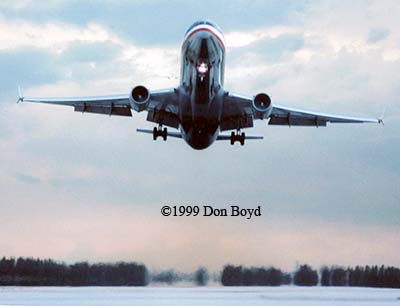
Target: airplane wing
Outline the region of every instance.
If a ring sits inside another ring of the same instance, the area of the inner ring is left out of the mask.
[[[268,125],[274,125],[297,126],[325,126],[329,123],[382,123],[382,119],[364,118],[352,117],[337,115],[323,113],[312,111],[304,110],[278,105],[272,105],[272,109],[269,118]],[[239,129],[253,126],[253,119],[259,119],[254,116],[253,102],[253,98],[236,94],[228,94],[224,100],[224,107],[221,119],[221,130]]]
[[[128,95],[112,95],[108,96],[80,97],[58,98],[47,98],[25,97],[20,97],[18,101],[22,102],[41,103],[57,105],[70,106],[74,107],[74,110],[84,113],[85,112],[103,114],[109,115],[132,116],[130,104]]]
[[[235,94],[227,94],[223,100],[223,108],[221,118],[221,131],[231,130],[245,128],[253,127],[253,119],[252,98]]]
[[[366,118],[352,117],[336,115],[304,110],[297,109],[283,106],[274,105],[271,114],[268,124],[271,125],[303,126],[325,126],[329,123],[379,123],[380,119]]]
[[[22,102],[41,103],[57,105],[70,106],[74,107],[74,111],[109,115],[128,116],[132,117],[131,106],[129,99],[129,94],[102,96],[84,97],[50,98],[24,97],[20,92],[18,102]],[[150,92],[150,99],[145,110],[148,111],[147,120],[160,124],[176,128],[179,128],[178,103],[178,98],[175,90],[173,89],[154,91]]]

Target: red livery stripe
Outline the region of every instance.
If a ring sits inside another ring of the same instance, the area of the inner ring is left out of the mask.
[[[220,37],[213,31],[209,28],[205,27],[201,27],[203,28],[198,28],[194,30],[190,33],[189,33],[187,37],[184,41],[182,45],[183,46],[187,40],[191,37],[196,33],[200,31],[207,31],[211,33],[215,37],[216,37],[224,49],[225,49],[225,47],[224,43]]]

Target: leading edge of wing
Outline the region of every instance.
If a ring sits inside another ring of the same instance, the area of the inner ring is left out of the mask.
[[[379,119],[371,118],[367,118],[347,116],[337,115],[320,112],[311,111],[300,109],[278,105],[273,105],[273,109],[271,115],[280,117],[289,113],[293,117],[297,116],[302,117],[312,116],[317,117],[328,122],[337,123],[379,123],[382,121]]]
[[[113,102],[113,103],[127,106],[130,105],[129,98],[129,94],[119,94],[111,95],[91,96],[69,97],[34,97],[24,96],[19,86],[18,91],[19,97],[17,102],[25,102],[42,103],[64,105],[71,106],[75,106],[80,103],[97,103],[97,104]],[[156,98],[165,96],[176,92],[174,88],[172,89],[165,89],[150,91],[150,96]]]
[[[44,103],[74,106],[78,103],[86,102],[99,103],[112,101],[116,102],[120,102],[124,104],[129,104],[129,95],[125,94],[118,94],[120,95],[97,96],[75,97],[54,98],[54,97],[47,98],[37,97],[25,97],[23,96],[19,97],[19,102],[23,102]]]

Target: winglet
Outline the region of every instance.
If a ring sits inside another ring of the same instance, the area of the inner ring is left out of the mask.
[[[22,91],[20,86],[18,86],[18,98],[17,103],[23,102],[24,99]]]
[[[386,106],[383,110],[381,115],[378,119],[378,123],[384,125],[384,117],[386,109]]]

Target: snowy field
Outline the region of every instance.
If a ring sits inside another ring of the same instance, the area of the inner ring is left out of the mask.
[[[323,288],[319,287],[305,288],[290,286],[288,287],[255,287],[239,288],[235,287],[187,288],[157,288],[151,287],[143,288],[121,287],[88,287],[84,288],[56,287],[0,287],[0,306],[8,305],[47,306],[129,306],[137,305],[144,306],[158,306],[162,305],[173,306],[184,306],[209,305],[228,306],[233,305],[238,306],[249,305],[253,306],[262,305],[272,305],[276,306],[283,305],[338,305],[342,306],[373,305],[400,305],[400,290],[396,289],[348,288]]]

